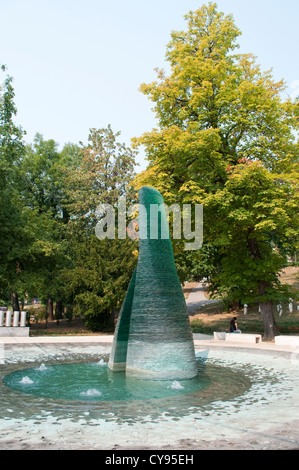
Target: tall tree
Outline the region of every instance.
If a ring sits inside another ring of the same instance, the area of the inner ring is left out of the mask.
[[[22,185],[22,181],[20,169],[20,164],[25,148],[23,140],[25,132],[21,127],[16,125],[14,121],[17,111],[14,101],[15,94],[12,82],[12,77],[6,74],[6,67],[2,66],[1,71],[6,75],[0,93],[0,238],[1,242],[0,251],[1,264],[0,269],[0,284],[2,292],[8,292],[11,297],[12,306],[14,310],[19,310],[18,297],[18,291],[22,284],[22,267],[25,259],[30,257],[28,250],[32,240],[32,235],[28,229],[27,223],[29,215],[23,206],[19,196],[20,189]]]
[[[209,229],[211,235],[214,234],[214,243],[220,250],[222,256],[220,269],[213,274],[212,281],[216,290],[228,292],[231,298],[246,304],[258,301],[261,307],[264,323],[264,339],[272,339],[273,335],[278,333],[272,310],[272,304],[297,295],[290,286],[282,286],[279,279],[278,273],[285,264],[285,255],[293,244],[293,239],[298,236],[298,196],[293,186],[280,175],[276,175],[270,172],[259,162],[248,162],[228,169],[228,178],[222,190],[210,194],[205,198],[204,203],[209,216],[214,219]]]
[[[35,268],[36,282],[34,283],[35,293],[46,303],[50,319],[54,319],[54,302],[58,303],[57,313],[62,307],[62,286],[59,280],[59,271],[70,264],[69,255],[69,242],[67,225],[70,217],[68,211],[68,199],[64,174],[66,168],[72,170],[77,166],[79,147],[72,144],[65,145],[62,151],[58,152],[58,145],[53,139],[45,140],[42,135],[37,133],[35,137],[33,145],[26,146],[26,152],[22,160],[23,186],[21,195],[24,203],[35,215],[36,219],[35,231],[37,238],[35,245],[41,248],[38,256],[36,254],[34,264]]]
[[[114,321],[136,264],[135,244],[132,240],[104,239],[98,239],[95,235],[95,229],[100,216],[97,210],[100,204],[111,204],[115,210],[116,232],[117,236],[117,222],[118,198],[126,197],[128,204],[133,203],[135,196],[135,190],[128,186],[134,176],[135,160],[136,152],[117,141],[120,133],[115,133],[109,127],[101,129],[91,129],[87,145],[82,147],[80,151],[80,158],[76,167],[72,169],[66,168],[64,174],[69,203],[67,207],[70,215],[66,235],[71,246],[72,265],[65,267],[61,274],[62,285],[69,286],[63,291],[68,302],[75,304],[75,312],[82,317],[86,325],[94,330],[113,327]]]
[[[135,181],[137,188],[149,183],[161,190],[167,203],[179,202],[200,203],[204,204],[204,241],[217,249],[221,246],[222,254],[218,259],[219,266],[212,274],[212,284],[240,300],[245,297],[246,285],[259,274],[260,285],[250,297],[260,301],[265,323],[265,338],[272,339],[276,331],[272,308],[274,297],[274,278],[270,281],[270,272],[277,272],[283,265],[283,258],[270,258],[266,269],[264,245],[269,225],[259,225],[259,236],[255,237],[255,226],[260,223],[259,219],[252,220],[247,228],[248,240],[245,236],[240,244],[238,230],[230,229],[230,223],[236,227],[236,218],[242,211],[242,202],[246,199],[248,190],[245,184],[239,189],[241,197],[235,200],[228,190],[237,189],[231,186],[230,171],[236,175],[249,177],[249,168],[258,169],[248,164],[259,161],[265,171],[277,176],[272,182],[277,186],[286,186],[285,195],[288,191],[291,198],[294,193],[297,154],[294,130],[298,128],[298,105],[281,99],[284,81],[275,82],[270,72],[263,72],[252,54],[236,54],[237,42],[240,31],[236,26],[232,16],[218,12],[216,3],[210,3],[185,16],[188,26],[187,31],[173,32],[165,55],[171,70],[169,77],[163,70],[158,70],[158,81],[141,85],[141,91],[153,101],[159,128],[146,133],[135,141],[135,145],[144,145],[149,164],[147,170],[138,175]],[[231,267],[226,261],[230,251],[241,266],[248,257],[256,261],[244,275],[242,295],[229,274]],[[224,204],[229,208],[233,200],[240,205],[239,213],[235,205],[225,212],[219,203],[217,210],[211,206],[213,197],[219,201],[219,196],[226,196]],[[226,232],[216,231],[218,219],[225,219],[222,228]],[[282,232],[273,226],[272,239],[278,239]],[[226,280],[225,287],[216,274],[220,270]],[[286,217],[290,223],[292,210],[289,203]],[[263,208],[263,195],[260,191],[255,194],[261,198],[259,207]],[[257,174],[254,170],[250,175],[248,187]],[[266,188],[270,195],[273,187],[269,184]],[[288,233],[295,236],[295,228]],[[225,251],[222,241],[225,237]],[[273,295],[269,296],[269,289]]]
[[[135,174],[136,161],[135,163],[136,152],[122,143],[118,142],[119,132],[114,133],[110,125],[106,128],[98,129],[92,128],[89,133],[88,140],[88,144],[84,146],[80,149],[80,155],[81,159],[75,171],[70,171],[66,173],[67,179],[67,183],[71,197],[70,198],[73,202],[70,206],[70,210],[76,219],[80,216],[86,223],[89,222],[93,229],[97,219],[96,214],[96,208],[101,203],[116,205],[119,197],[126,196],[130,201],[134,196],[135,192],[129,184]]]

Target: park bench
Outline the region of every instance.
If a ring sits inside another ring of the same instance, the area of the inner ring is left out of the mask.
[[[214,332],[214,339],[217,340],[222,340],[230,342],[254,343],[257,343],[262,342],[262,336],[259,334],[252,334],[234,333],[218,332]]]
[[[296,347],[297,345],[299,348],[299,336],[291,336],[282,335],[278,336],[275,336],[275,344],[280,345],[292,346]]]

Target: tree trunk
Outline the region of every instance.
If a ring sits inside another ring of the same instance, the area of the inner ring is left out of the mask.
[[[50,295],[49,297],[48,295],[47,302],[47,314],[48,318],[52,321],[54,320],[53,309],[53,300]]]
[[[18,301],[18,296],[17,292],[12,292],[11,295],[12,310],[15,311],[20,311],[19,300]]]
[[[114,310],[113,308],[112,312],[107,315],[107,321],[105,322],[108,327],[115,328],[116,320],[117,320],[116,313],[117,313],[115,308]]]
[[[260,280],[258,286],[258,293],[260,297],[264,297],[265,300],[259,300],[262,315],[264,324],[264,331],[263,340],[268,341],[272,341],[279,332],[275,322],[273,311],[273,306],[272,302],[267,297],[267,288],[269,288],[269,282]],[[250,251],[251,257],[256,260],[261,261],[262,259],[259,247],[258,241],[253,237],[252,238],[253,229],[249,229],[248,234],[248,247]]]
[[[278,328],[277,328],[273,312],[273,303],[269,299],[264,302],[260,302],[261,313],[263,318],[264,326],[264,331],[263,340],[268,341],[272,341],[275,336],[279,334]],[[269,287],[267,282],[263,281],[260,281],[259,286],[259,296],[265,296],[267,287]]]
[[[263,319],[264,327],[264,331],[263,340],[266,341],[272,341],[279,333],[275,320],[273,313],[273,306],[272,302],[269,301],[264,303],[260,303],[261,312]]]
[[[59,324],[59,320],[62,319],[63,315],[62,316],[63,310],[62,302],[59,299],[57,302],[56,300],[55,311],[55,318],[57,322],[57,324]]]

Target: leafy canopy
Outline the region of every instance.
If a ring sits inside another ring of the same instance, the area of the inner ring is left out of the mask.
[[[275,82],[270,71],[263,72],[252,54],[237,54],[237,42],[240,32],[231,16],[218,11],[216,3],[210,3],[185,16],[187,27],[186,31],[173,32],[165,55],[170,67],[170,73],[166,74],[163,70],[157,70],[157,80],[152,83],[141,85],[141,90],[154,104],[158,127],[133,140],[136,146],[143,145],[149,162],[148,168],[135,177],[135,187],[139,188],[145,184],[152,185],[161,191],[167,203],[200,203],[204,205],[204,247],[202,251],[185,257],[194,275],[208,271],[212,289],[219,294],[227,295],[236,300],[257,300],[264,303],[281,295],[281,287],[278,282],[278,272],[284,265],[287,253],[294,251],[298,238],[298,192],[298,146],[296,134],[298,127],[298,102],[283,101],[281,93],[285,86],[283,80]],[[207,257],[209,253],[212,269],[207,269]]]

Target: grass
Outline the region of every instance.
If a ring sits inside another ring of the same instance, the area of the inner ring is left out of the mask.
[[[220,306],[210,305],[199,310],[196,315],[190,318],[192,331],[195,333],[211,334],[215,331],[222,331],[229,332],[229,323],[232,317],[236,316],[239,329],[244,333],[250,333],[263,334],[264,328],[262,316],[257,306],[249,307],[246,315],[245,316],[242,309],[236,309],[226,313]],[[280,333],[283,334],[299,334],[299,312],[289,313],[285,307],[283,314],[281,316],[276,312],[274,312],[275,320]]]
[[[101,334],[101,332],[95,333],[85,327],[81,319],[76,318],[71,321],[64,319],[59,320],[59,323],[55,320],[46,322],[43,320],[37,323],[33,322],[30,323],[30,330],[29,332],[30,336],[59,336],[63,335],[68,336],[81,335],[88,335]],[[107,334],[106,332],[102,334]]]

